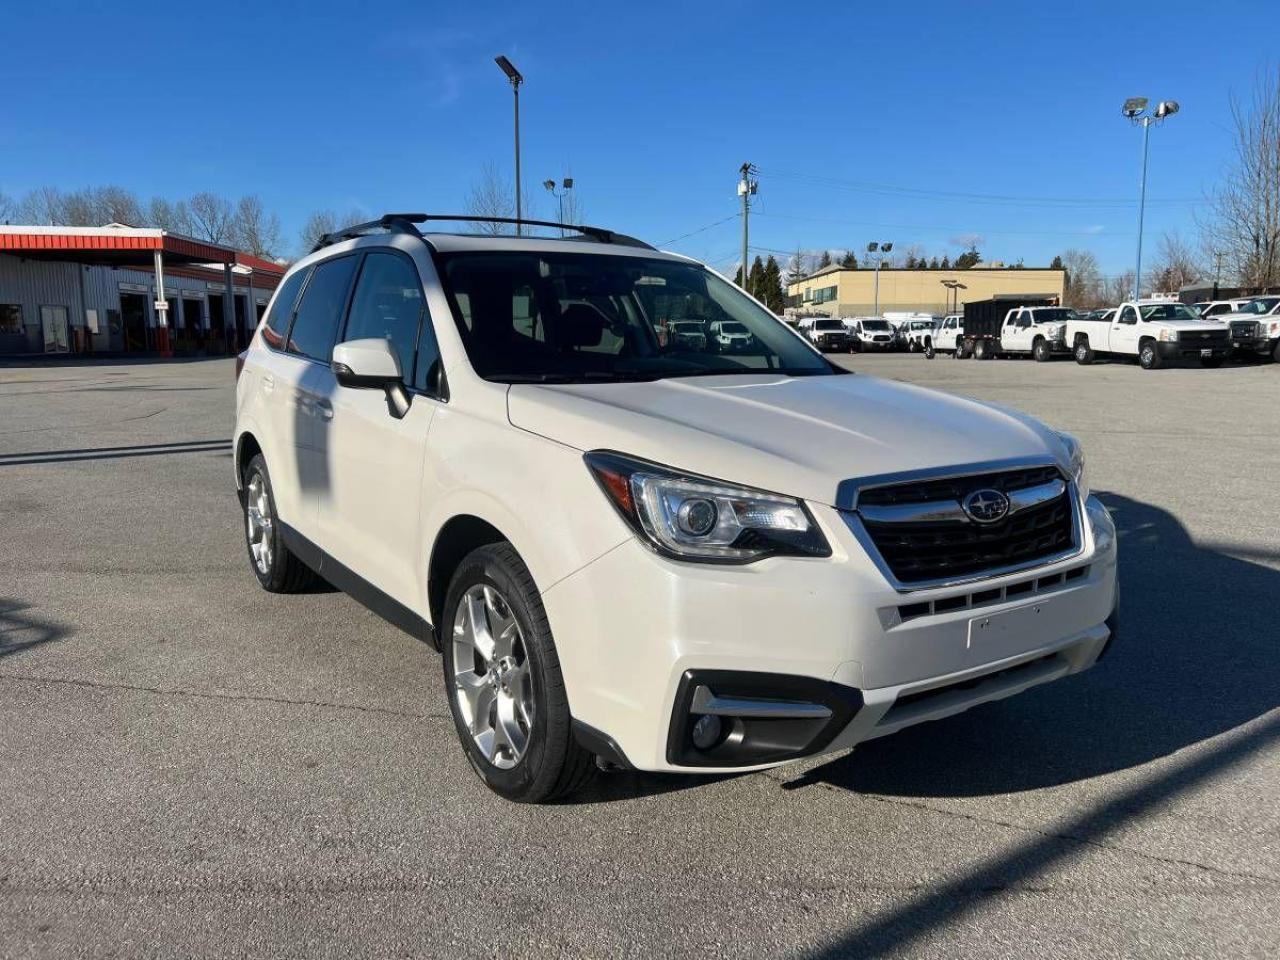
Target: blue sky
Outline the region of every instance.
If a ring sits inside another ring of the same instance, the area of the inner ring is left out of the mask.
[[[0,63],[0,190],[14,196],[47,182],[65,189],[115,182],[142,195],[185,196],[205,188],[232,196],[256,191],[281,217],[291,240],[312,209],[458,210],[483,163],[511,166],[511,93],[491,58],[504,52],[521,68],[525,180],[573,175],[589,221],[645,237],[732,270],[740,240],[735,183],[737,166],[749,159],[761,170],[751,244],[760,251],[862,247],[872,239],[954,256],[973,235],[987,257],[1036,265],[1071,246],[1094,250],[1109,275],[1132,266],[1141,135],[1118,115],[1125,96],[1178,99],[1183,112],[1153,131],[1147,223],[1149,257],[1167,229],[1195,238],[1194,212],[1230,160],[1229,96],[1246,92],[1262,69],[1277,63],[1275,3],[935,3],[885,4],[451,3],[409,2],[284,4],[66,3],[10,4],[3,19],[10,42]],[[534,213],[551,216],[551,199],[537,186]]]

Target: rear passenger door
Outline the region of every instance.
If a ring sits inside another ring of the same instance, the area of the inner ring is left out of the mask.
[[[331,395],[331,416],[321,424],[319,437],[329,469],[327,485],[318,494],[322,544],[328,554],[401,604],[418,611],[426,576],[419,559],[423,474],[429,428],[442,399],[443,377],[433,326],[427,308],[418,265],[405,251],[389,248],[372,248],[363,256],[341,342],[378,337],[388,341],[397,357],[410,404],[403,418],[393,416],[385,391],[337,386]]]

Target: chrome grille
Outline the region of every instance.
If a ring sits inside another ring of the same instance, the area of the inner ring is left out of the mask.
[[[1056,466],[1040,465],[964,476],[936,478],[882,485],[859,491],[855,513],[869,541],[893,577],[908,586],[973,579],[1002,571],[1036,565],[1069,554],[1078,543],[1072,488]],[[968,517],[961,504],[970,493],[987,489],[999,490],[1009,498],[1009,514],[995,523],[979,523]]]

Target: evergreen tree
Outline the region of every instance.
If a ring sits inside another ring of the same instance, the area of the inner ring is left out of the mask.
[[[905,264],[905,269],[915,269],[917,265],[917,259],[914,253],[908,253],[906,257]]]
[[[817,266],[819,270],[832,265],[832,259],[829,252],[824,249],[821,254]]]
[[[950,256],[944,255],[940,265],[940,269],[947,270],[952,268],[949,257]]]
[[[940,269],[940,265],[939,260],[935,255],[930,262],[929,269],[934,270]]]
[[[782,314],[785,307],[785,292],[782,287],[781,278],[781,271],[778,263],[773,255],[769,255],[764,268],[764,294],[762,298],[771,311],[778,315]]]
[[[856,256],[852,251],[847,251],[839,262],[840,266],[847,269],[857,269],[858,263]]]
[[[745,290],[743,283],[743,269],[740,265],[735,272],[734,277],[734,283]]]
[[[968,269],[981,262],[982,257],[976,246],[972,245],[967,250],[957,257],[955,265],[956,269]]]
[[[1064,268],[1062,257],[1059,255],[1054,257],[1050,265],[1050,269],[1059,270]]]
[[[923,256],[917,260],[916,269],[920,270],[924,270],[930,267]]]
[[[758,299],[764,300],[764,274],[765,268],[761,259],[758,254],[752,264],[748,276],[748,292]]]

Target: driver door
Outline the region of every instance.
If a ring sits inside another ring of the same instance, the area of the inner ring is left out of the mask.
[[[389,248],[373,248],[363,256],[340,342],[370,338],[386,339],[396,354],[410,402],[403,417],[395,416],[384,390],[334,386],[326,419],[318,424],[319,442],[327,462],[329,481],[321,492],[318,506],[321,544],[329,555],[410,609],[418,609],[425,573],[418,563],[424,470],[429,429],[438,408],[439,356],[417,264],[407,252]]]
[[[1140,337],[1140,328],[1138,312],[1133,306],[1126,306],[1119,310],[1113,319],[1109,333],[1110,338],[1108,348],[1112,352],[1137,355],[1138,351],[1138,345]]]

